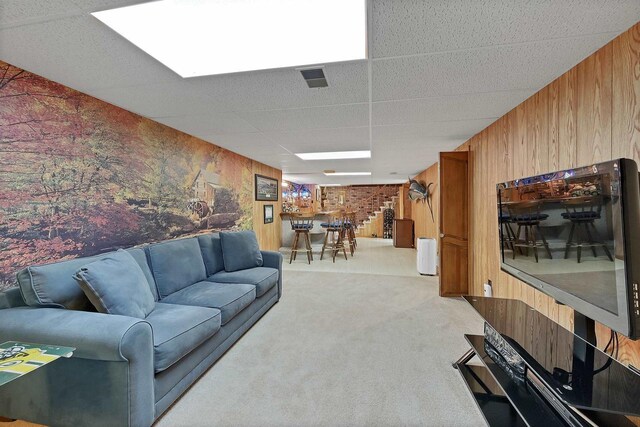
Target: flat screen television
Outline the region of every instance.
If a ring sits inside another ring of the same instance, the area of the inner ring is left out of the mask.
[[[498,207],[498,221],[500,233],[501,269],[584,315],[601,323],[633,339],[640,338],[640,304],[638,284],[640,280],[640,190],[638,168],[633,160],[617,159],[612,161],[504,182],[497,185]]]

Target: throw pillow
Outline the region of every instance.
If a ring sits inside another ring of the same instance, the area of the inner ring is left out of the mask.
[[[220,235],[225,271],[230,272],[263,266],[263,260],[257,240],[256,236],[254,231],[242,231],[240,232],[220,232]]]
[[[155,308],[155,302],[145,275],[133,256],[123,250],[119,250],[98,260],[85,265],[78,270],[74,277],[87,297],[100,313],[121,315],[144,319]]]

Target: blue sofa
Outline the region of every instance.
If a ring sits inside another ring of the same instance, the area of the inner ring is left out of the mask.
[[[25,420],[53,426],[149,426],[230,347],[279,300],[282,294],[282,254],[260,250],[263,265],[237,271],[225,272],[225,265],[237,261],[237,253],[223,253],[220,236],[214,233],[195,237],[168,241],[127,250],[142,270],[155,300],[153,311],[144,319],[96,312],[73,276],[79,268],[106,255],[76,259],[26,268],[18,273],[18,286],[0,294],[0,341],[17,341],[76,347],[73,357],[60,360],[0,387],[0,416]]]

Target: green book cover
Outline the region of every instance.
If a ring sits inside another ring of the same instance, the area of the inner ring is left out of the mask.
[[[0,386],[19,377],[35,370],[61,357],[71,357],[75,348],[71,347],[56,346],[30,343],[10,342],[5,342],[0,345]]]

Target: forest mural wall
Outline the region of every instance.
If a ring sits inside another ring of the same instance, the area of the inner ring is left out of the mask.
[[[252,160],[109,104],[0,61],[0,289],[13,285],[16,270],[28,265],[102,253],[118,248],[196,233],[202,230],[251,229],[254,210]]]

